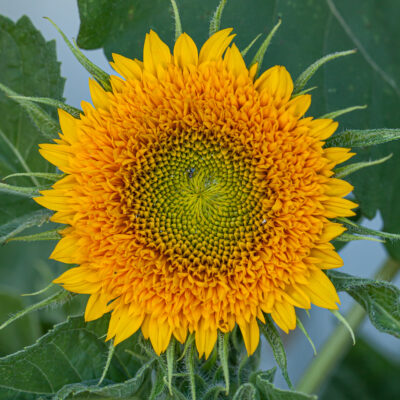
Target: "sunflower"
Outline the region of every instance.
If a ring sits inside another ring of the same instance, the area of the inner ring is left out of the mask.
[[[293,96],[293,81],[283,66],[274,66],[256,78],[257,64],[247,68],[240,51],[233,42],[232,28],[217,31],[206,41],[199,52],[193,40],[184,32],[176,41],[173,54],[153,30],[145,37],[143,62],[114,54],[112,66],[123,78],[111,76],[112,91],[106,92],[95,80],[89,82],[93,105],[83,101],[80,120],[63,111],[58,111],[62,133],[55,144],[41,144],[40,154],[66,174],[35,201],[55,212],[51,221],[68,225],[50,258],[75,265],[54,281],[71,292],[89,294],[85,315],[87,321],[97,319],[111,311],[107,340],[114,338],[115,346],[140,329],[158,354],[166,350],[173,335],[182,344],[190,333],[194,333],[199,356],[209,357],[219,334],[231,332],[237,323],[241,331],[248,354],[253,354],[259,343],[259,323],[265,323],[264,313],[269,314],[285,333],[296,327],[295,307],[307,309],[313,305],[336,310],[339,297],[323,270],[342,266],[342,262],[330,241],[346,230],[331,218],[352,216],[355,203],[343,198],[353,190],[349,183],[333,177],[333,167],[353,156],[347,148],[324,148],[324,141],[335,132],[338,124],[330,119],[303,117],[312,102],[309,94]]]

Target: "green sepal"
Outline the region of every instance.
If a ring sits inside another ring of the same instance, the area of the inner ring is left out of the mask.
[[[218,352],[224,377],[225,385],[225,392],[228,397],[230,389],[229,364],[229,333],[224,333],[218,332]]]
[[[305,328],[301,321],[298,317],[296,317],[297,323],[297,325],[303,333],[304,335],[307,339],[311,346],[313,350],[314,356],[318,355],[317,354],[316,348],[311,338]]]
[[[331,310],[333,309],[329,310],[338,320],[338,321],[342,323],[343,325],[348,331],[349,332],[352,339],[353,345],[357,344],[356,343],[355,335],[353,330],[351,326],[348,322],[344,316],[342,316],[338,310]]]
[[[30,242],[37,241],[56,240],[60,240],[62,237],[60,233],[59,234],[60,228],[56,228],[58,229],[55,229],[30,235],[12,237],[4,242],[7,243],[13,241],[17,241]]]
[[[182,33],[182,28],[180,15],[178,7],[175,0],[170,0],[173,12],[174,17],[175,29],[175,40],[179,39],[178,38]]]
[[[271,347],[276,361],[278,365],[281,370],[282,374],[288,385],[292,390],[293,386],[289,377],[287,369],[287,362],[286,353],[280,336],[269,314],[264,314],[265,320],[265,324],[259,322],[259,326],[262,333],[267,340]]]
[[[316,87],[318,86],[313,86],[315,87],[308,88],[301,91],[295,94],[292,94],[291,98],[293,99],[294,98],[308,93],[318,88]]]
[[[74,107],[66,104],[61,101],[49,98],[41,97],[18,96],[8,96],[12,99],[18,102],[19,101],[25,101],[44,104],[47,105],[57,108],[61,109],[67,112],[75,118],[80,118],[80,114],[83,112],[77,108]]]
[[[256,41],[260,38],[262,34],[261,33],[257,35],[249,44],[245,49],[241,51],[242,58],[243,57],[245,57],[249,50],[252,48]]]
[[[326,147],[361,147],[372,146],[400,139],[400,129],[384,129],[362,130],[348,130],[341,132],[335,134],[326,141]]]
[[[347,176],[361,169],[383,163],[388,160],[393,156],[393,154],[389,154],[389,155],[380,159],[369,161],[355,163],[349,164],[345,166],[337,168],[334,169],[336,179],[337,178],[342,178]]]
[[[41,209],[19,217],[15,218],[0,226],[0,245],[5,243],[26,229],[36,226],[40,226],[48,221],[53,213],[54,212],[46,209]]]
[[[149,400],[154,400],[159,399],[159,395],[163,392],[165,385],[165,380],[164,382],[165,375],[164,375],[162,370],[159,365],[158,365],[155,370],[155,374],[156,378],[155,377],[155,382],[152,383],[152,387],[151,392],[149,398]],[[170,394],[172,395],[172,391]]]
[[[340,217],[342,218],[337,218],[336,220],[344,225],[348,230],[350,232],[366,235],[369,235],[381,237],[385,239],[394,240],[400,240],[400,234],[396,234],[387,232],[380,231],[364,227],[346,218]]]
[[[106,362],[101,376],[99,380],[97,385],[100,386],[104,380],[106,376],[110,366],[113,355],[114,355],[115,347],[113,343],[113,339],[111,339],[109,343],[109,345]]]
[[[341,235],[334,239],[337,241],[342,242],[348,242],[358,240],[364,240],[376,242],[383,243],[386,241],[378,239],[369,236],[361,235],[357,235],[350,233],[345,232],[341,234]]]
[[[24,97],[15,92],[6,86],[0,83],[0,88],[7,96],[15,101],[26,110],[26,111],[39,131],[47,138],[54,139],[57,135],[59,131],[59,126],[58,122],[54,119],[40,107],[33,102],[34,101],[25,100]]]
[[[167,367],[167,385],[169,392],[169,393],[172,397],[172,381],[174,369],[175,363],[176,365],[175,358],[175,340],[173,336],[170,341],[169,345],[166,351]]]
[[[10,185],[3,183],[0,182],[0,191],[4,191],[13,194],[22,195],[30,197],[35,197],[40,195],[39,191],[44,190],[49,188],[49,186],[35,187],[24,187],[20,186]]]
[[[28,176],[29,177],[36,177],[41,178],[47,180],[53,181],[53,182],[58,180],[64,177],[66,175],[64,174],[51,173],[33,172],[28,172],[24,173],[17,173],[11,174],[1,179],[5,180],[16,177],[24,177]]]
[[[192,342],[188,348],[185,356],[185,360],[186,368],[189,380],[190,390],[191,396],[191,400],[196,400],[196,385],[195,381],[196,377],[195,370],[195,347]]]
[[[367,108],[367,105],[364,105],[360,106],[356,106],[350,107],[343,109],[337,110],[323,115],[317,118],[326,119],[334,119],[342,115],[349,113],[353,111],[360,110]]]
[[[278,29],[281,24],[282,20],[280,18],[277,23],[270,32],[266,38],[257,51],[253,59],[250,64],[250,66],[255,65],[253,64],[258,63],[256,76],[258,76],[259,71],[261,67],[265,54],[274,35]]]
[[[217,7],[210,21],[209,32],[209,36],[211,36],[219,30],[220,30],[221,20],[222,14],[225,6],[227,2],[227,0],[220,0],[220,2]]]
[[[294,86],[293,94],[296,94],[302,90],[311,78],[318,70],[321,67],[326,63],[330,61],[340,57],[345,56],[356,53],[356,50],[351,50],[333,53],[325,56],[316,61],[312,64],[303,72],[300,75],[295,81]]]
[[[19,319],[32,312],[37,311],[46,307],[50,305],[59,304],[63,304],[68,301],[73,297],[73,294],[63,289],[62,289],[57,292],[43,300],[39,301],[39,302],[28,307],[15,314],[1,325],[0,326],[0,331],[6,327],[13,322]]]
[[[249,383],[245,383],[239,387],[232,399],[233,400],[257,400],[258,396],[257,390],[253,384]]]
[[[60,34],[67,45],[80,64],[99,82],[106,91],[111,91],[110,76],[104,71],[89,60],[81,51],[76,44],[72,44],[66,36],[58,26],[48,17],[43,17],[51,23]]]

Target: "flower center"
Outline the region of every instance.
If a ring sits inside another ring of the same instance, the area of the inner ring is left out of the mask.
[[[213,138],[211,134],[206,136],[172,138],[153,146],[146,155],[132,178],[133,184],[129,189],[132,201],[131,216],[135,231],[143,242],[151,248],[155,248],[175,262],[188,266],[215,266],[219,268],[240,262],[244,256],[255,250],[265,223],[262,199],[265,195],[259,180],[255,177],[253,161],[242,149]]]

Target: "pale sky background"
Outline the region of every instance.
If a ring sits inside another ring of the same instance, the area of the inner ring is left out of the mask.
[[[82,100],[90,101],[88,82],[89,75],[74,57],[52,25],[42,17],[46,16],[51,18],[64,32],[71,39],[77,37],[79,26],[79,16],[76,0],[0,0],[0,14],[6,16],[15,21],[25,14],[29,17],[37,29],[41,31],[46,40],[56,39],[58,59],[61,63],[61,72],[63,77],[67,78],[64,95],[68,104],[79,107]],[[364,277],[372,277],[379,266],[386,258],[385,250],[380,243],[362,241],[358,241],[350,244],[340,253],[344,261],[344,266],[340,271]],[[294,382],[298,379],[313,356],[312,349],[299,329],[287,336],[283,334],[286,344],[289,374]],[[311,319],[301,314],[302,321],[314,342],[318,350],[337,324],[336,319],[327,311],[315,307],[310,311]],[[378,332],[367,319],[363,324],[359,333],[370,340],[390,357],[400,360],[400,348],[398,340],[391,336]],[[112,72],[102,50],[85,51],[88,58],[107,72]],[[271,351],[267,350],[263,353],[262,367],[266,369],[275,365]],[[346,294],[340,292],[340,297],[342,302],[341,313],[345,314],[352,303],[352,299]],[[381,229],[382,222],[378,215],[373,221],[365,221],[365,226],[375,229]],[[287,387],[278,371],[275,382],[278,387]],[[394,283],[400,285],[400,275]]]

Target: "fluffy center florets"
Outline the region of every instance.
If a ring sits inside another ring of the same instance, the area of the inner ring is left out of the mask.
[[[127,178],[124,197],[132,223],[133,230],[145,245],[158,250],[169,258],[173,265],[180,264],[185,266],[229,268],[255,251],[264,225],[261,199],[264,194],[258,187],[251,157],[220,138],[215,138],[212,133],[202,135],[185,133],[155,145],[148,149],[139,168],[135,168]]]

